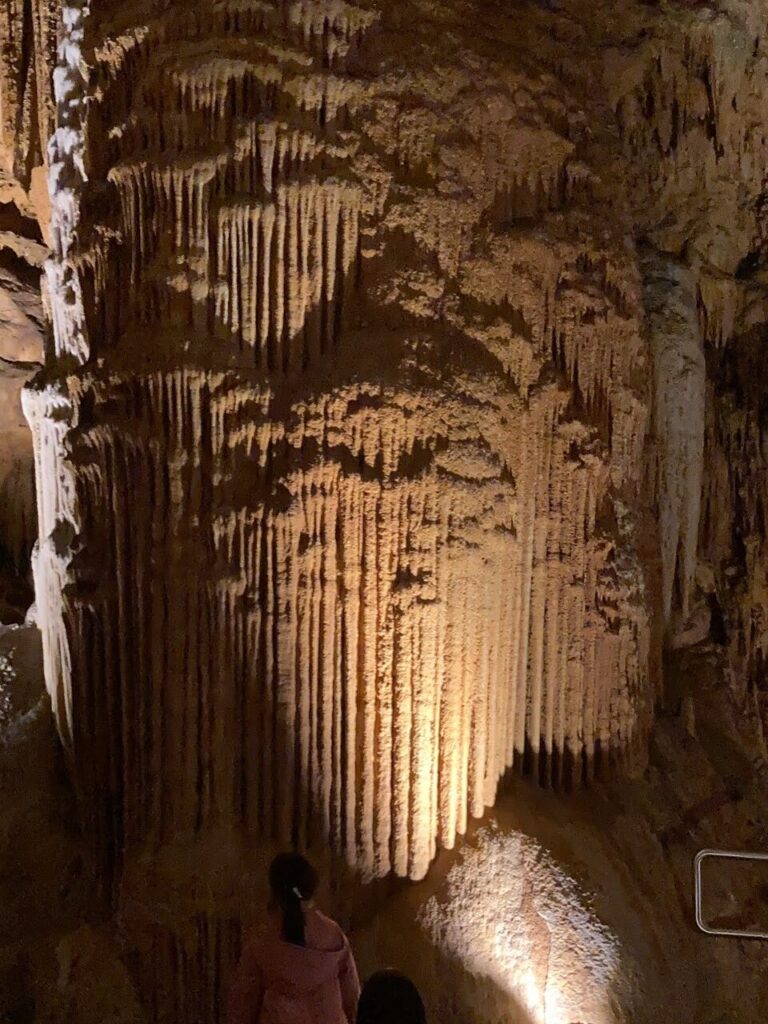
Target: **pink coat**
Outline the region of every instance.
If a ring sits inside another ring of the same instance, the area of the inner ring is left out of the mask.
[[[264,931],[247,937],[241,958],[230,984],[227,1001],[226,1024],[353,1024],[360,990],[357,970],[348,940],[338,925],[314,908],[306,911],[305,947],[294,945],[281,940],[279,916],[272,917]]]

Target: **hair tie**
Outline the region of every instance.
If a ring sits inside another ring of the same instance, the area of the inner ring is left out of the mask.
[[[293,888],[292,886],[292,892],[293,894],[300,902],[303,901],[303,897],[301,893],[298,888],[294,886]]]

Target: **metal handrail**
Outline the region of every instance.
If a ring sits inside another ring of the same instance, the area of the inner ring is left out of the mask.
[[[695,911],[697,927],[705,934],[724,937],[768,940],[768,933],[712,928],[704,922],[702,908],[702,865],[705,859],[714,857],[742,860],[768,861],[768,853],[755,853],[709,849],[704,849],[697,854],[694,863]]]

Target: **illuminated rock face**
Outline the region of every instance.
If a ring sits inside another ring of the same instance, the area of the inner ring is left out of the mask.
[[[540,1024],[556,1021],[593,1021],[600,1024],[618,1019],[616,1006],[628,1007],[636,997],[632,989],[632,965],[623,961],[620,941],[597,917],[579,886],[559,868],[538,842],[513,830],[482,829],[460,863],[453,867],[446,880],[446,892],[430,899],[421,910],[418,920],[437,949],[485,981],[490,991],[508,997],[510,1019]]]
[[[44,370],[24,395],[35,444],[39,543],[34,568],[47,683],[79,793],[82,821],[114,883],[121,929],[138,958],[150,1018],[213,1022],[254,869],[271,843],[334,850],[361,876],[423,876],[436,853],[495,801],[498,778],[512,765],[563,791],[603,767],[642,762],[657,692],[662,633],[677,648],[718,640],[717,682],[754,726],[768,652],[764,484],[766,4],[564,0],[512,5],[447,0],[130,3],[96,0],[57,9],[20,1],[3,11],[0,247],[41,263],[41,238],[23,237],[9,204],[40,221],[53,253],[43,276],[51,329]],[[690,854],[657,850],[657,813],[672,831],[731,772],[690,759],[670,785],[666,753],[650,801],[638,796],[617,832],[637,839],[615,855],[638,871],[613,887],[635,902],[683,865],[658,902],[678,906],[686,897]],[[542,932],[504,937],[493,970],[525,1017],[545,1016],[550,997],[570,1014],[607,1016],[606,993],[562,939],[557,913],[558,975],[570,975],[569,993],[545,971]],[[456,942],[475,894],[472,862],[431,921],[441,950],[474,966],[488,953],[483,928]],[[0,356],[27,363],[42,316],[4,275],[0,284],[26,312],[0,305]],[[508,916],[514,919],[529,846],[513,837],[486,877],[480,917],[492,912],[496,872],[509,869]],[[691,937],[683,917],[660,925],[647,966]],[[698,688],[669,747],[679,753],[697,729]],[[555,906],[561,875],[547,865],[541,877],[544,908]],[[602,821],[572,846],[574,864],[608,832]],[[529,991],[520,950],[542,942]],[[588,913],[581,933],[597,948],[606,934]],[[0,543],[18,543],[16,515],[0,523]],[[37,185],[47,163],[51,225]],[[670,981],[647,1018],[669,1009]],[[631,788],[618,784],[606,802],[620,807]],[[530,929],[538,928],[539,906],[526,896]],[[61,13],[62,35],[53,61],[53,26]],[[763,842],[744,824],[733,839]],[[21,506],[15,483],[2,510]],[[705,841],[725,842],[716,819]],[[15,389],[32,368],[14,365]],[[765,757],[763,734],[748,756]]]
[[[302,843],[325,839],[366,875],[423,875],[433,855],[494,801],[498,777],[517,760],[554,782],[575,782],[603,763],[635,755],[645,741],[652,695],[646,589],[635,553],[647,411],[640,278],[622,217],[612,216],[572,129],[583,115],[553,79],[534,84],[521,106],[502,44],[489,55],[447,43],[439,64],[401,53],[397,13],[337,3],[185,5],[151,17],[108,4],[68,9],[56,81],[59,123],[51,148],[53,259],[46,270],[54,334],[47,376],[25,399],[37,447],[41,539],[36,575],[49,683],[88,819],[107,852],[220,830]],[[429,24],[415,23],[420,47],[433,46]]]

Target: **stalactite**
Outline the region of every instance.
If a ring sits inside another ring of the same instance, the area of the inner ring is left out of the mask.
[[[499,778],[514,764],[556,785],[589,779],[597,759],[618,764],[643,747],[652,703],[647,605],[629,512],[625,529],[602,512],[638,501],[647,413],[644,394],[633,382],[644,372],[639,274],[621,228],[591,230],[578,207],[593,174],[561,127],[569,109],[548,81],[529,100],[520,126],[507,98],[492,112],[460,90],[429,98],[419,77],[396,86],[414,97],[405,113],[388,100],[392,82],[349,72],[381,12],[330,2],[224,6],[166,15],[105,37],[105,15],[69,12],[57,88],[62,123],[52,145],[55,255],[47,269],[55,339],[51,387],[27,396],[44,500],[38,566],[49,686],[107,872],[135,853],[218,834],[304,845],[328,843],[365,876],[424,876],[440,844],[448,848],[495,799]],[[434,144],[459,122],[473,135],[440,164]]]
[[[357,253],[358,223],[353,214],[360,200],[355,188],[335,182],[278,185],[274,204],[220,207],[218,223],[217,275],[220,283],[216,292],[217,315],[235,337],[256,350],[256,364],[264,368],[301,368],[304,356],[315,362],[332,341],[337,278],[349,273]],[[314,323],[315,337],[308,337],[310,314]],[[283,281],[282,268],[287,261],[288,273]]]
[[[66,436],[73,423],[74,408],[66,393],[50,387],[41,391],[28,389],[23,392],[23,407],[33,434],[35,460],[39,539],[33,557],[38,622],[42,633],[46,680],[59,727],[66,742],[71,744],[74,725],[73,696],[69,639],[65,632],[66,588],[69,582],[70,545],[79,528],[74,475],[64,459],[64,444]]]
[[[52,327],[45,370],[27,390],[24,407],[34,435],[40,536],[34,567],[46,678],[88,835],[136,962],[149,1019],[214,1022],[221,1010],[223,976],[237,951],[242,892],[271,848],[294,846],[340,859],[366,881],[393,873],[417,880],[496,799],[500,780],[511,768],[563,789],[644,761],[654,701],[661,693],[660,639],[724,649],[742,705],[768,721],[764,402],[766,83],[765,13],[760,4],[656,5],[620,0],[609,16],[596,5],[530,5],[385,3],[380,0],[225,0],[125,5],[8,0],[0,14],[0,288],[17,257],[3,221],[31,215],[31,172],[48,175],[52,211],[44,290]],[[22,533],[3,523],[3,545],[20,549]]]
[[[89,395],[89,420],[80,422],[76,496],[56,493],[41,509],[42,535],[51,536],[50,522],[78,522],[76,510],[110,506],[110,517],[88,526],[94,548],[111,554],[105,577],[115,581],[95,604],[88,588],[43,611],[49,649],[59,661],[49,666],[69,715],[80,704],[102,725],[81,741],[92,751],[82,789],[95,794],[101,772],[115,773],[122,793],[122,821],[112,841],[130,846],[150,836],[197,835],[216,825],[276,836],[282,843],[299,834],[308,841],[328,827],[350,860],[371,873],[423,874],[433,856],[435,837],[452,846],[456,833],[494,800],[496,783],[515,752],[522,758],[529,743],[536,758],[570,750],[574,757],[583,742],[591,759],[598,718],[613,723],[603,734],[606,750],[631,723],[636,700],[592,687],[602,677],[580,645],[609,644],[600,667],[620,679],[620,656],[611,640],[603,641],[588,588],[598,586],[600,560],[591,569],[585,541],[592,533],[601,462],[566,472],[563,514],[570,525],[572,540],[564,549],[557,525],[547,514],[553,470],[567,463],[560,441],[541,445],[540,462],[530,463],[521,449],[517,484],[531,495],[522,517],[502,468],[465,441],[460,462],[444,457],[404,476],[400,468],[466,415],[466,409],[424,401],[404,408],[395,393],[354,412],[357,392],[297,413],[306,419],[290,443],[264,404],[253,440],[243,431],[238,409],[264,401],[224,377],[179,372],[146,378],[93,380],[72,397]],[[193,540],[197,564],[223,567],[201,591],[191,564],[164,575]],[[248,506],[232,505],[242,469],[255,454],[261,467]],[[382,479],[367,479],[344,470],[343,452],[374,467],[382,450],[390,453]],[[523,436],[550,438],[558,400],[555,392]],[[47,408],[27,410],[43,451],[61,460],[60,443],[46,441]],[[278,516],[266,466],[285,466],[281,486],[290,500]],[[333,457],[313,467],[303,452],[332,438]],[[207,512],[203,467],[219,463],[218,483]],[[178,654],[168,651],[164,636],[184,630],[183,622],[194,624]],[[67,563],[50,555],[46,580],[69,579]],[[120,427],[103,427],[102,402],[119,411]],[[244,794],[237,795],[237,765],[252,765]],[[153,513],[156,503],[168,500],[172,521],[165,525]],[[641,680],[645,671],[632,644],[626,653]],[[162,730],[149,709],[159,699],[164,707]],[[218,711],[205,695],[229,692]],[[254,725],[245,731],[233,712],[238,707]],[[567,641],[563,639],[559,607],[567,609]],[[170,785],[175,795],[172,809],[161,795]],[[97,620],[123,624],[94,632]],[[177,680],[167,698],[162,678]],[[527,460],[533,482],[520,475]],[[233,755],[216,757],[219,743]]]
[[[696,300],[692,274],[663,260],[650,258],[646,265],[646,300],[649,312],[655,387],[654,417],[659,467],[660,532],[664,613],[669,622],[674,602],[680,607],[683,617],[687,616],[697,557],[704,454],[705,361],[696,308]],[[676,584],[678,589],[676,602],[674,592]]]
[[[3,42],[3,58],[0,62],[0,146],[9,156],[10,170],[25,189],[30,185],[33,170],[40,162],[54,128],[54,106],[51,86],[56,57],[56,32],[59,8],[46,0],[14,0],[4,5],[0,13],[0,38]]]

